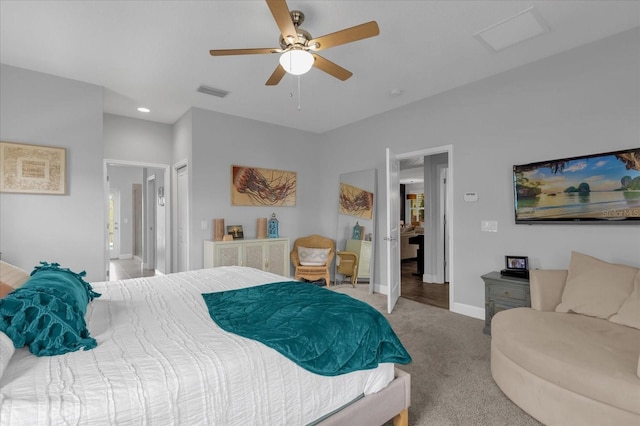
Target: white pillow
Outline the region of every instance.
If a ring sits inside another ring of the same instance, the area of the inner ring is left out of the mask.
[[[324,249],[316,248],[310,248],[298,246],[298,255],[300,260],[300,264],[304,266],[322,266],[326,265],[328,258],[329,253],[331,249],[329,248]]]
[[[615,323],[624,325],[635,328],[640,329],[640,270],[636,275],[634,281],[634,289],[630,296],[624,301],[617,314],[613,315],[609,320]],[[640,376],[640,358],[639,360],[638,372]]]
[[[634,279],[639,270],[633,267],[619,264],[608,263],[582,253],[572,252],[566,283],[563,291],[561,303],[556,307],[556,312],[572,312],[600,318],[608,319],[618,312],[623,303],[631,295],[634,284]]]
[[[0,331],[0,378],[1,378],[9,362],[15,351],[15,348],[12,340],[4,333]]]

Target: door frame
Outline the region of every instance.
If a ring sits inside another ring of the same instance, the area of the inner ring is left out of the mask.
[[[454,184],[454,168],[453,145],[444,145],[442,146],[402,153],[396,153],[396,158],[400,160],[421,156],[427,156],[444,153],[448,153],[448,159],[449,177],[448,182],[447,213],[448,238],[447,243],[448,248],[447,252],[448,256],[449,276],[449,306],[450,311],[458,312],[454,302],[455,287],[454,266],[454,209],[453,204]],[[387,194],[387,205],[389,202],[389,194]]]
[[[170,230],[171,220],[170,187],[168,177],[171,170],[170,165],[164,164],[151,163],[112,159],[103,159],[103,186],[104,218],[104,245],[104,272],[103,279],[108,280],[109,265],[108,228],[109,189],[108,174],[108,166],[113,165],[163,169],[165,178],[165,197],[169,204],[165,210],[165,247],[171,247],[171,235]],[[165,250],[165,267],[169,268],[171,264],[171,250]]]
[[[176,252],[173,258],[172,271],[178,271],[178,261],[179,257],[178,252],[179,248],[178,227],[178,211],[179,206],[177,205],[178,187],[178,171],[186,166],[187,176],[187,201],[186,236],[186,270],[189,270],[190,264],[190,225],[189,221],[190,215],[190,184],[191,174],[189,162],[186,158],[173,164],[172,168],[171,179],[172,186],[176,188],[176,202],[172,204],[172,212],[175,214],[176,222],[173,227],[172,232],[176,247],[172,246],[171,250]]]
[[[109,197],[113,197],[113,242],[113,252],[108,246],[109,259],[119,259],[120,255],[120,210],[120,190],[115,190],[109,189]],[[109,217],[107,217],[108,224],[106,228],[109,228],[110,223]],[[108,231],[107,233],[107,247],[108,245]],[[107,211],[111,208],[108,206]]]
[[[142,235],[146,235],[143,245],[146,249],[143,250],[143,255],[144,261],[143,263],[144,269],[156,270],[157,234],[157,197],[156,193],[157,187],[157,183],[155,174],[146,177],[146,209],[143,209],[144,213],[143,225],[147,231]],[[154,232],[147,232],[151,229]]]

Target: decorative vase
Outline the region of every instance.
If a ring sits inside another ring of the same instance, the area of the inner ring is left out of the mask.
[[[213,220],[214,232],[214,241],[219,241],[223,240],[223,235],[224,237],[225,233],[224,219],[215,219]]]
[[[258,218],[257,221],[257,239],[266,239],[268,234],[267,231],[267,225],[268,219],[266,218]]]

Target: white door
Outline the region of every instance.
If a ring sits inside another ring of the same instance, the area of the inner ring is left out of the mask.
[[[188,263],[188,247],[189,243],[188,232],[188,205],[189,201],[188,196],[188,173],[187,166],[182,166],[177,171],[177,193],[176,197],[177,203],[177,262],[177,272],[187,271],[189,266]]]
[[[388,297],[388,313],[391,313],[400,295],[400,281],[401,277],[400,266],[400,250],[399,246],[400,232],[400,198],[399,194],[400,190],[399,177],[399,161],[391,150],[387,147],[386,152],[386,175],[387,197],[387,214],[386,235],[385,239],[387,243],[387,257],[386,261],[387,265]]]
[[[115,259],[119,258],[120,252],[120,231],[119,227],[120,217],[120,192],[116,190],[110,190],[109,195],[109,212],[108,235],[109,257],[111,259]]]

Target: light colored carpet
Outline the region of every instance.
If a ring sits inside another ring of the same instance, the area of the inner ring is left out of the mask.
[[[514,404],[502,393],[492,379],[490,369],[490,336],[483,334],[484,321],[449,312],[443,309],[400,298],[392,314],[386,314],[386,295],[378,294],[368,295],[368,285],[360,284],[355,288],[347,284],[330,288],[368,303],[383,312],[413,359],[412,363],[398,367],[411,374],[412,391],[412,404],[409,410],[409,425],[422,426],[485,425],[497,426],[502,425],[516,426],[523,425],[539,426],[540,424]]]

